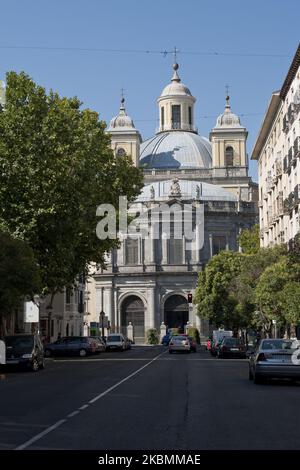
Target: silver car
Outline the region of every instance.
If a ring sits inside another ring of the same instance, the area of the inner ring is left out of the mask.
[[[189,353],[191,352],[191,344],[188,337],[183,335],[175,335],[177,336],[172,336],[169,343],[169,352],[170,354],[174,352],[175,351],[181,351]]]
[[[249,357],[249,379],[254,381],[254,383],[262,383],[265,379],[272,378],[287,378],[296,380],[300,380],[300,350],[294,342],[282,339],[262,339],[255,350]]]

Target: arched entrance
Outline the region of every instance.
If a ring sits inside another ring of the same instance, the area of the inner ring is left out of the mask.
[[[181,295],[171,295],[166,301],[164,305],[164,321],[168,328],[180,328],[182,332],[185,324],[186,325],[189,319],[189,308],[187,300]]]
[[[121,306],[121,330],[124,335],[127,335],[127,327],[130,321],[133,326],[134,339],[136,343],[143,343],[145,339],[145,327],[144,316],[145,310],[143,302],[140,298],[134,295],[131,295],[124,300]]]

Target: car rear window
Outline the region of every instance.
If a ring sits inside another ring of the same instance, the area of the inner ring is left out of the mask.
[[[185,336],[174,336],[172,339],[172,341],[181,341],[189,339]]]
[[[113,336],[108,336],[107,341],[110,342],[117,342],[121,341],[121,336],[117,335],[111,335]]]
[[[237,338],[227,338],[224,340],[224,344],[228,345],[229,346],[233,346],[240,345],[241,343],[241,341]]]
[[[33,336],[10,336],[5,338],[5,343],[7,347],[22,348],[24,348],[33,347],[34,341],[34,340]]]
[[[264,340],[262,343],[261,349],[265,350],[280,349],[291,349],[292,347],[292,343],[291,341],[279,340]]]

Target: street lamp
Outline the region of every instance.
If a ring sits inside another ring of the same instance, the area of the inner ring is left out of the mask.
[[[105,312],[102,310],[100,313],[100,322],[102,333],[102,337],[104,337],[104,322]]]

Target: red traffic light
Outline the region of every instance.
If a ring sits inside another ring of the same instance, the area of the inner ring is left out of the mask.
[[[188,303],[192,303],[193,299],[193,297],[191,293],[189,293],[188,296]]]

